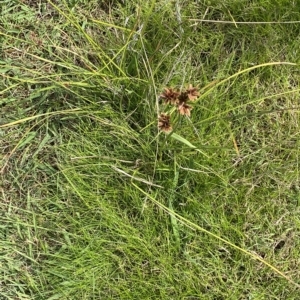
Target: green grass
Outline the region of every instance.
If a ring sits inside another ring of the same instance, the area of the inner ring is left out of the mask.
[[[2,77],[0,97],[0,171],[0,299],[212,299],[299,299],[300,272],[299,267],[300,254],[299,111],[299,7],[289,1],[173,1],[19,1],[2,1],[0,12],[0,73]],[[183,88],[190,83],[198,86],[201,94],[193,106],[190,118],[178,116],[172,107],[163,104],[158,98],[165,86]],[[157,131],[157,119],[160,112],[170,112],[174,132],[168,135]]]

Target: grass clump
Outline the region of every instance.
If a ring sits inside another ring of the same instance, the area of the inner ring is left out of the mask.
[[[281,2],[275,7],[264,1],[249,5],[246,10],[242,2],[220,1],[132,2],[112,1],[107,4],[81,0],[72,2],[44,1],[39,3],[4,1],[2,8],[0,34],[2,49],[0,60],[1,86],[1,114],[0,118],[1,150],[1,278],[0,294],[3,299],[296,299],[299,294],[299,141],[299,112],[298,25],[299,9]]]

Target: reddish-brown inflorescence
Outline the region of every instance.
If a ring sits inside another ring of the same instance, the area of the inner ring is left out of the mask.
[[[166,132],[167,133],[171,131],[172,131],[172,127],[170,121],[170,115],[164,114],[166,113],[161,113],[158,119],[158,128],[162,131]]]
[[[180,115],[184,115],[190,117],[191,115],[192,106],[186,104],[190,101],[194,101],[198,98],[199,94],[198,89],[191,84],[190,83],[187,89],[180,92],[178,90],[171,88],[165,88],[163,93],[159,97],[164,100],[165,104],[175,105]],[[164,114],[166,113],[161,113],[158,119],[158,126],[159,130],[166,132],[166,133],[172,131],[172,127],[170,121],[170,115]]]
[[[189,86],[186,90],[186,92],[187,96],[190,101],[194,101],[199,95],[198,89],[197,88],[192,86],[192,84],[189,84]]]
[[[178,98],[180,95],[181,94],[177,91],[171,88],[165,88],[164,92],[160,95],[160,98],[164,99],[164,101],[166,104],[170,104],[174,105],[178,102]]]
[[[182,102],[182,103],[178,105],[178,110],[181,115],[185,115],[189,117],[190,117],[191,113],[191,111],[192,107],[184,102]]]

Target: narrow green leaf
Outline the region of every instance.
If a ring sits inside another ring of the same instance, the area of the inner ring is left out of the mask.
[[[192,144],[187,140],[181,136],[175,133],[174,133],[170,136],[177,140],[181,142],[189,147],[193,149],[197,149],[197,147]]]
[[[30,143],[30,141],[34,139],[35,138],[37,133],[35,132],[29,132],[25,139],[21,140],[18,146],[18,148],[21,148]]]
[[[39,145],[38,149],[36,150],[32,157],[36,156],[41,150],[45,145],[51,138],[52,137],[48,134],[47,133]]]

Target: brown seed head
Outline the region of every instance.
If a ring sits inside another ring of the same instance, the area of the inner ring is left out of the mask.
[[[197,88],[192,86],[192,84],[190,84],[186,91],[188,99],[191,101],[194,101],[199,95],[198,89]]]
[[[172,127],[170,123],[170,116],[164,113],[161,113],[158,119],[158,126],[159,130],[166,132],[166,133],[171,131],[172,129]]]
[[[183,102],[184,103],[182,103],[178,106],[178,110],[181,115],[185,115],[189,117],[190,117],[191,113],[191,111],[192,107],[189,105]]]
[[[177,103],[180,93],[175,90],[171,88],[165,88],[165,90],[160,96],[160,98],[164,99],[164,102],[167,104],[173,104],[173,105]]]

